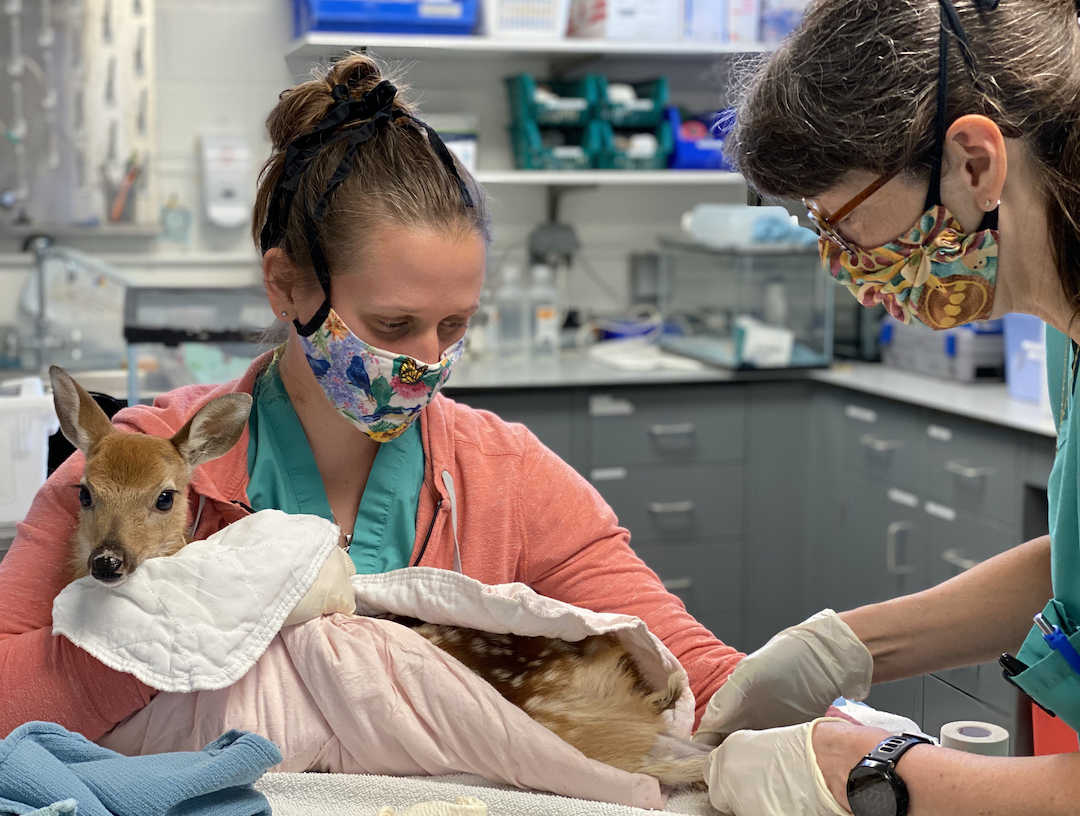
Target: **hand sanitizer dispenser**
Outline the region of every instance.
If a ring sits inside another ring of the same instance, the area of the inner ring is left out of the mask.
[[[236,136],[204,136],[201,140],[202,185],[205,212],[207,220],[218,227],[233,228],[248,224],[251,216],[251,204],[249,191],[254,185],[250,177],[251,151],[246,139]]]

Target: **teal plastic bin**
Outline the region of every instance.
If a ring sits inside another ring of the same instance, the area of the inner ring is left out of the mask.
[[[525,170],[579,170],[590,169],[596,166],[596,157],[600,147],[599,122],[592,121],[580,128],[541,129],[534,120],[511,125],[510,132],[516,167]]]
[[[609,82],[603,75],[595,74],[590,76],[595,86],[597,98],[597,113],[600,118],[611,123],[615,127],[642,128],[651,128],[657,126],[664,117],[665,108],[668,104],[670,97],[668,80],[664,77],[637,83],[629,83],[634,89],[637,100],[631,103],[613,102],[608,97]]]
[[[663,120],[654,128],[616,129],[608,122],[597,122],[600,144],[596,166],[601,169],[628,170],[657,170],[667,168],[674,146],[672,128],[669,121]],[[656,138],[657,150],[651,155],[636,155],[628,145],[622,144],[620,137],[628,138],[636,133],[650,133]]]
[[[573,80],[537,80],[528,73],[509,77],[505,80],[509,96],[510,107],[515,125],[532,121],[542,127],[564,127],[575,128],[584,127],[594,116],[597,100],[597,94],[594,80],[589,77]],[[542,86],[551,91],[557,98],[537,98],[537,90]]]

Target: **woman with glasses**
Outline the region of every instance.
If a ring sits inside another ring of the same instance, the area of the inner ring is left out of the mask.
[[[971,755],[821,717],[834,697],[864,698],[871,684],[997,659],[1003,652],[1015,683],[1074,729],[1080,728],[1080,675],[1069,662],[1068,649],[1080,643],[1080,469],[1080,409],[1074,409],[1080,328],[1080,3],[1073,0],[818,0],[808,7],[802,26],[743,83],[727,150],[753,189],[766,196],[803,200],[820,233],[821,255],[829,272],[867,306],[882,303],[894,317],[943,329],[1021,311],[1046,321],[1049,389],[1058,425],[1058,453],[1049,487],[1051,535],[1021,545],[925,592],[840,613],[827,610],[782,633],[744,660],[710,702],[698,738],[719,742],[710,764],[710,797],[718,810],[736,814],[846,814],[861,816],[959,814],[1072,814],[1080,812],[1080,754],[1006,759]],[[1067,641],[1052,650],[1031,620],[1041,612],[1044,625]]]

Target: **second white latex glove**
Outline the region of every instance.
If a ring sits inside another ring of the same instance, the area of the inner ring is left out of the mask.
[[[296,605],[283,623],[283,627],[305,622],[314,618],[338,612],[352,614],[356,610],[355,595],[350,578],[356,574],[355,565],[342,548],[335,548],[328,556],[314,582],[305,595]]]
[[[761,731],[740,731],[732,734],[710,754],[706,777],[711,804],[720,812],[734,816],[850,816],[850,812],[841,807],[829,791],[818,765],[812,743],[813,728],[820,722],[833,721],[844,722],[836,718],[820,718],[807,723]]]
[[[867,648],[833,610],[826,609],[803,622],[780,632],[758,650],[745,657],[710,700],[693,740],[718,745],[723,735],[746,729],[765,729],[801,723],[823,715],[838,696],[861,701],[870,691],[874,661]]]

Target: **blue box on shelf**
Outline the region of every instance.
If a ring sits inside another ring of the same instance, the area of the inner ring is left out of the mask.
[[[293,0],[295,36],[299,37],[310,31],[361,32],[421,34],[469,35],[477,24],[479,0]]]
[[[669,166],[673,169],[698,170],[720,170],[729,171],[733,169],[726,161],[722,152],[723,140],[734,123],[733,111],[728,110],[684,118],[678,108],[668,107],[665,115],[670,123],[673,136],[673,149]]]

